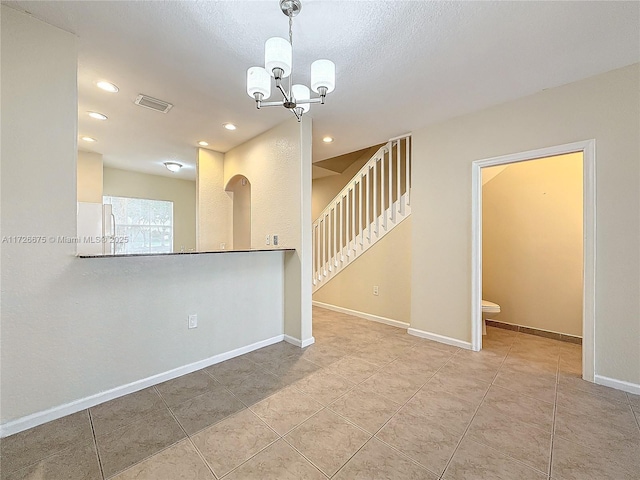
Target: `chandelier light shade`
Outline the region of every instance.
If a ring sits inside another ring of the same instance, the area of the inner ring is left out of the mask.
[[[271,37],[265,43],[265,69],[272,76],[277,78],[278,69],[282,70],[279,78],[286,78],[291,74],[292,66],[292,46],[286,39],[279,37]]]
[[[302,115],[309,111],[312,103],[324,104],[326,95],[335,89],[336,71],[335,63],[326,59],[317,60],[311,64],[311,89],[320,96],[311,98],[311,90],[307,86],[300,84],[292,85],[293,67],[292,61],[293,55],[292,27],[293,19],[302,9],[301,0],[279,0],[281,10],[289,19],[289,40],[279,37],[269,38],[265,43],[265,67],[250,67],[247,72],[247,94],[255,100],[257,108],[272,106],[282,106],[288,109],[301,121]],[[282,94],[282,101],[263,101],[271,96],[271,77],[274,77],[276,89]],[[283,86],[283,79],[288,78],[288,87]]]
[[[310,100],[310,91],[308,87],[304,85],[300,84],[296,84],[292,86],[292,92],[293,96],[302,109],[304,114],[310,110],[310,103],[302,103],[309,100]]]
[[[320,93],[321,89],[325,88],[327,93],[331,93],[335,88],[335,65],[332,61],[324,59],[314,61],[311,65],[311,89],[316,93]]]
[[[269,98],[271,94],[271,78],[267,70],[261,67],[250,67],[247,72],[247,92],[250,97],[254,98],[256,93],[260,94],[264,98]]]

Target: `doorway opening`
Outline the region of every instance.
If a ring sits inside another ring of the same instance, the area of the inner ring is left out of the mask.
[[[594,381],[595,214],[595,140],[576,143],[487,159],[473,162],[472,235],[472,349],[477,351],[482,348],[483,319],[482,314],[482,299],[500,304],[488,295],[500,296],[510,314],[518,313],[518,318],[505,319],[504,323],[514,323],[524,330],[531,326],[536,333],[561,332],[569,339],[582,336],[582,376],[585,380]],[[501,211],[505,218],[499,218],[494,211],[485,210],[488,223],[483,225],[483,175],[485,184],[495,182],[485,190],[492,193],[484,197],[486,202],[494,207],[510,200],[504,196],[509,192],[518,196],[521,205],[533,205],[532,209],[519,216],[514,202]],[[551,310],[521,314],[532,305],[531,300],[536,297],[536,304],[543,298],[563,311],[565,324],[552,328]],[[557,176],[566,175],[577,167],[581,172],[581,185],[563,186],[559,178],[548,179],[536,186],[535,176],[552,171],[552,164],[556,169]],[[550,278],[554,275],[563,275],[567,284],[546,285],[544,278]],[[483,272],[483,253],[486,260],[496,271]],[[506,186],[507,181],[519,178],[525,182],[519,186]],[[575,205],[558,207],[561,197]],[[561,290],[571,285],[575,288],[563,297]],[[545,258],[531,258],[531,252],[546,254]],[[575,213],[572,221],[562,217]],[[507,248],[505,243],[510,237],[513,241]],[[575,199],[581,189],[582,198]],[[503,294],[508,287],[509,295]]]
[[[226,189],[232,198],[233,204],[232,214],[233,216],[233,233],[232,248],[236,250],[241,249],[251,249],[251,185],[248,179],[242,175],[235,175],[228,183]]]

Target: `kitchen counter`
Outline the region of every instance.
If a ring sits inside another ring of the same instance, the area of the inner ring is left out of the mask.
[[[270,249],[248,249],[201,251],[188,251],[182,252],[160,253],[149,253],[127,254],[116,254],[76,255],[80,258],[103,258],[126,257],[148,257],[165,256],[188,255],[218,254],[237,253],[266,252],[272,251],[277,252],[296,251],[292,248],[272,248]]]

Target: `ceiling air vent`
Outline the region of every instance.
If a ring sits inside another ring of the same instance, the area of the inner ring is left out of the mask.
[[[140,106],[148,108],[162,113],[166,113],[174,106],[169,103],[146,95],[140,94],[136,99],[134,103]]]

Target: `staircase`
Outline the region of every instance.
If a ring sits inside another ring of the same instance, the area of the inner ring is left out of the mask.
[[[317,291],[333,277],[382,238],[397,225],[410,215],[411,162],[410,153],[410,135],[408,134],[390,140],[380,148],[343,189],[328,205],[313,224],[313,292]]]

